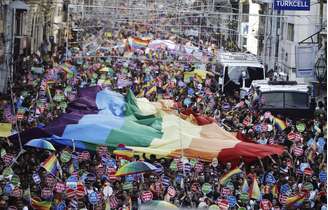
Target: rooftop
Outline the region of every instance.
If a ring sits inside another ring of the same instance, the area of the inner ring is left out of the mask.
[[[223,52],[219,52],[217,58],[218,62],[222,63],[223,64],[228,64],[234,66],[248,66],[259,67],[263,67],[259,60],[255,55],[248,53],[241,53]]]
[[[304,83],[300,83],[292,84],[290,82],[287,84],[277,83],[279,84],[269,84],[269,81],[265,80],[260,80],[256,81],[253,81],[252,85],[255,87],[259,87],[260,91],[263,92],[272,92],[276,91],[295,92],[307,92],[309,91],[309,87],[308,85]]]

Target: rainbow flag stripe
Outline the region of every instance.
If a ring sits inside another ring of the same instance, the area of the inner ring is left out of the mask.
[[[31,205],[33,209],[38,210],[50,210],[51,206],[52,205],[50,201],[41,201],[37,198],[32,198],[31,201]]]
[[[131,158],[132,158],[134,154],[132,149],[126,148],[119,148],[115,150],[114,149],[113,154],[114,154],[118,156],[126,157]]]
[[[242,173],[241,169],[240,168],[236,168],[232,170],[224,175],[220,180],[220,184],[221,184],[223,185],[227,183],[231,176],[236,175],[234,174]]]
[[[246,178],[244,178],[242,188],[242,192],[244,193],[248,193],[249,191],[249,186],[247,182]]]
[[[261,192],[256,178],[254,175],[253,179],[253,183],[250,190],[249,195],[250,193],[250,198],[257,199],[255,200],[260,200],[261,198]]]
[[[305,198],[305,194],[297,194],[297,195],[287,198],[286,203],[287,206],[299,207],[303,205]]]
[[[148,40],[144,40],[139,38],[133,37],[135,38],[131,38],[128,40],[129,46],[133,49],[143,49],[147,47],[149,43],[149,41]]]
[[[277,129],[282,130],[286,129],[286,127],[287,127],[285,122],[282,120],[276,117],[274,117],[274,124]]]
[[[41,162],[41,167],[45,169],[48,172],[55,176],[56,176],[57,172],[60,171],[59,167],[58,166],[59,164],[57,159],[55,155],[53,155],[49,156],[42,164]]]

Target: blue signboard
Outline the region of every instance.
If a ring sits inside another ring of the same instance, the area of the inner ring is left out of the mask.
[[[56,207],[55,205],[55,210],[65,210],[66,208],[66,204],[63,202],[59,203]]]
[[[327,180],[327,175],[326,171],[321,171],[319,174],[319,178],[321,182],[326,182]]]
[[[97,204],[98,200],[98,196],[96,192],[93,192],[88,195],[89,202],[93,205]]]
[[[228,198],[228,203],[229,207],[233,207],[237,204],[237,200],[235,196],[228,196],[227,200]]]
[[[294,10],[309,11],[310,9],[310,0],[274,0],[274,9],[277,10]]]

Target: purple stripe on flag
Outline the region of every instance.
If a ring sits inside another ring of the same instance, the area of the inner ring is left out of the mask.
[[[21,132],[20,136],[23,144],[32,139],[37,138],[50,137],[53,135],[61,136],[63,133],[66,125],[71,124],[77,124],[82,117],[86,114],[97,114],[98,112],[96,102],[96,98],[97,94],[101,89],[100,87],[97,86],[81,89],[76,100],[69,104],[67,111],[67,113],[63,114],[58,118],[53,121],[47,126],[44,128],[34,128]],[[18,135],[16,134],[9,137],[12,142],[18,141]]]

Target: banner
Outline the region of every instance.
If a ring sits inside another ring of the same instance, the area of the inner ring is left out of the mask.
[[[294,10],[305,11],[309,11],[310,9],[310,0],[274,0],[274,9],[277,10]]]
[[[317,45],[309,45],[311,44],[304,46],[297,45],[295,51],[296,71],[296,77],[299,78],[313,78],[314,76],[315,56],[317,52]]]

